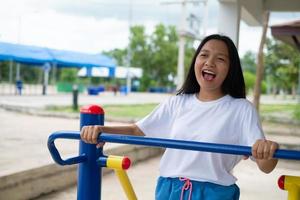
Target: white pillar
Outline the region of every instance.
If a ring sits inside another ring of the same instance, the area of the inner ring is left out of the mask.
[[[219,7],[218,32],[231,38],[237,47],[238,47],[239,37],[239,32],[241,13],[241,8],[239,0],[231,1],[223,1],[219,0]]]
[[[184,35],[186,27],[186,0],[183,0],[182,3],[181,19],[180,26],[178,31],[179,35],[179,47],[178,54],[177,73],[177,81],[176,85],[177,90],[181,88],[183,84],[184,80],[184,65],[185,47],[185,40]]]
[[[179,36],[179,53],[178,57],[177,72],[177,90],[181,88],[183,84],[184,80],[184,62],[185,46],[184,48],[185,44],[185,40],[184,36],[180,35],[182,36]]]

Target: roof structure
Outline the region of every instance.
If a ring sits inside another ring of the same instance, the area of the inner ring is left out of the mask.
[[[60,50],[41,47],[25,45],[14,44],[10,43],[0,42],[0,60],[4,61],[9,60],[30,65],[34,65],[41,66],[47,63],[53,64],[57,67],[79,67],[77,68],[86,67],[102,67],[115,68],[116,66],[115,61],[111,58],[105,55],[99,54],[88,54],[79,52]]]
[[[293,21],[281,24],[271,26],[271,32],[273,36],[274,37],[284,42],[293,46],[299,50],[300,52],[300,20],[297,20]]]

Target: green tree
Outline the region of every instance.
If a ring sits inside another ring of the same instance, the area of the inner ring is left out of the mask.
[[[274,92],[275,92],[281,89],[287,92],[291,93],[295,95],[298,77],[298,67],[300,64],[299,52],[287,44],[280,42],[280,41],[268,39],[267,42],[267,52],[265,60],[266,68],[267,80],[272,86]]]
[[[103,54],[108,56],[114,58],[118,66],[125,66],[126,64],[126,59],[127,51],[124,49],[114,49],[110,51],[106,51],[102,52]]]
[[[252,52],[251,51],[247,51],[241,60],[241,64],[242,64],[243,71],[247,71],[252,73],[255,74],[256,72],[256,67],[255,54]]]
[[[72,68],[62,68],[60,71],[59,76],[59,80],[63,82],[71,83],[75,83],[77,80],[77,73],[78,69]]]
[[[170,80],[170,77],[176,77],[177,73],[178,43],[178,37],[175,26],[165,26],[162,24],[157,24],[154,31],[150,36],[146,34],[144,26],[140,25],[131,27],[130,32],[131,32],[130,43],[130,55],[131,59],[130,62],[131,66],[135,67],[139,67],[143,69],[143,76],[140,81],[141,81],[141,89],[146,90],[150,87],[174,87],[174,83],[173,80]],[[120,64],[126,65],[127,57],[128,53],[128,49],[115,49],[108,52],[103,52],[107,55],[114,57],[118,62]],[[193,55],[195,50],[192,48],[193,40],[187,38],[185,53],[185,65],[186,71],[190,64]]]
[[[146,74],[151,81],[150,86],[166,86],[171,84],[168,78],[169,75],[175,76],[176,72],[177,60],[177,56],[178,52],[177,43],[178,39],[175,27],[173,26],[166,27],[162,24],[158,24],[155,28],[155,30],[150,39],[151,61],[151,67],[147,69],[148,73]]]

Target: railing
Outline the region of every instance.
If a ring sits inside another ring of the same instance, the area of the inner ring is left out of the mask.
[[[78,200],[101,200],[101,167],[109,167],[119,171],[116,172],[120,179],[123,187],[127,195],[128,199],[136,199],[133,189],[124,170],[128,168],[129,166],[127,158],[116,157],[112,156],[111,158],[104,155],[103,154],[102,148],[97,149],[96,145],[83,143],[80,139],[80,131],[59,131],[50,135],[48,139],[48,148],[55,162],[61,165],[66,165],[79,164],[78,170],[77,197]],[[206,143],[201,142],[166,139],[144,137],[123,135],[109,134],[102,133],[98,138],[98,141],[116,143],[130,144],[179,149],[229,154],[251,156],[251,147],[234,145]],[[81,108],[80,129],[84,126],[89,125],[104,125],[104,112],[102,108],[98,106],[90,106]],[[80,140],[80,141],[79,148],[79,156],[63,160],[60,155],[55,145],[55,139],[71,139]],[[300,177],[295,178],[289,178],[289,181],[285,182],[283,177],[278,181],[280,188],[289,190],[289,200],[299,200],[300,195]],[[300,151],[296,151],[279,149],[274,154],[274,158],[285,159],[300,160]]]

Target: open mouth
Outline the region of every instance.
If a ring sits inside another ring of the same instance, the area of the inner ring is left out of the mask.
[[[202,73],[203,78],[208,81],[212,81],[216,76],[217,75],[213,72],[209,70],[203,70]]]

